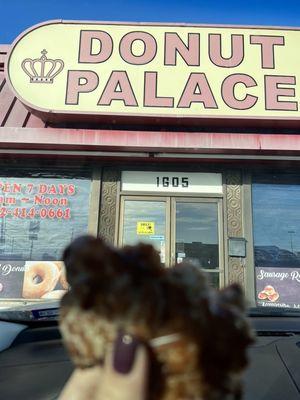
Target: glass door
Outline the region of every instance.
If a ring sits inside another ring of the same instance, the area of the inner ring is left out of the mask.
[[[132,245],[142,242],[152,244],[160,254],[162,263],[167,267],[184,262],[191,262],[205,270],[212,285],[218,287],[224,285],[224,270],[223,265],[224,259],[223,250],[222,200],[215,198],[186,198],[180,197],[122,196],[121,201],[119,237],[119,246]]]
[[[121,246],[128,245],[133,245],[142,242],[152,244],[160,254],[161,261],[165,266],[169,266],[170,256],[169,250],[170,246],[169,240],[170,236],[170,198],[160,197],[153,197],[123,196],[121,202],[121,206],[120,233],[119,242]]]
[[[171,247],[171,264],[185,262],[191,262],[205,270],[210,282],[213,286],[218,287],[224,283],[223,268],[223,243],[222,212],[222,203],[220,199],[211,199],[173,198],[171,206],[172,210],[171,218],[172,222],[172,227],[171,232],[172,236]]]

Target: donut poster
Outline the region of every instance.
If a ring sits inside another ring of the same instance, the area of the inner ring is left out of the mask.
[[[0,261],[0,299],[15,298],[22,298],[23,284],[24,274],[25,268],[24,261]]]
[[[282,268],[260,267],[256,267],[256,302],[259,307],[274,307],[285,308],[300,309],[300,268]]]
[[[68,284],[66,280],[64,264],[60,261],[4,261],[0,262],[0,299],[10,298],[11,299],[60,299],[68,289]]]

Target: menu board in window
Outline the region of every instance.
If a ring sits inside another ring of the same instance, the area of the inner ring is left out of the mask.
[[[64,266],[61,260],[63,250],[74,238],[87,232],[91,182],[89,178],[68,178],[28,177],[4,178],[0,179],[0,299],[24,298],[28,299],[51,298],[60,297],[68,287],[65,278]]]

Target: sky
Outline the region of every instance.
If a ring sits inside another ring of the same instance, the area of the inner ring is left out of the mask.
[[[255,246],[276,246],[282,249],[300,252],[300,238],[299,234],[300,220],[299,206],[300,200],[300,185],[281,185],[255,184],[252,188],[253,215],[254,225],[254,238]]]
[[[0,0],[0,44],[10,44],[22,31],[39,22],[54,19],[94,20],[105,21],[174,22],[209,24],[263,25],[274,26],[300,26],[300,0],[295,0],[280,1],[262,0],[237,1],[233,0],[224,1],[218,0],[203,1],[199,0],[154,0],[150,1],[136,0],[71,0],[55,0],[43,2],[39,0]]]

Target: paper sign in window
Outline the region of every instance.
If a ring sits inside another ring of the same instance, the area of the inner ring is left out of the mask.
[[[155,234],[155,224],[154,222],[142,221],[138,221],[137,224],[137,234],[140,235],[151,235]]]

